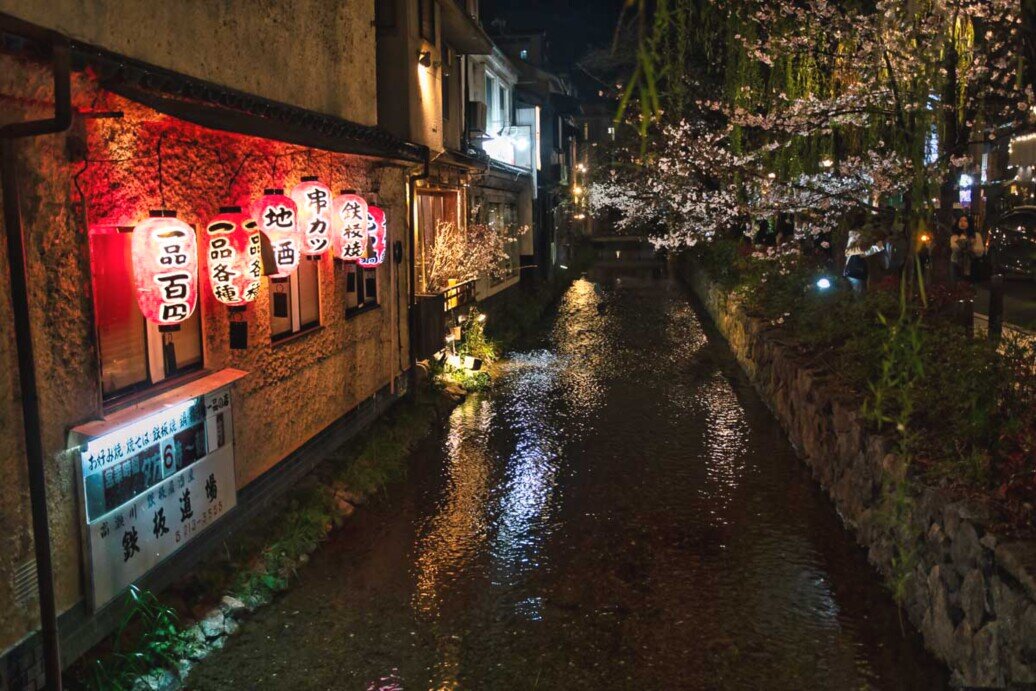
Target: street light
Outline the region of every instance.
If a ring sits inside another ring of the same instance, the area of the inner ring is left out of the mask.
[[[816,281],[815,286],[820,290],[826,290],[832,288],[832,283],[830,279],[826,277],[822,277]]]

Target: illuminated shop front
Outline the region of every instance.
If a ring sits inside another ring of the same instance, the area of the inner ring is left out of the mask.
[[[24,181],[18,187],[38,408],[38,429],[23,428],[16,378],[0,376],[4,433],[41,439],[46,492],[26,491],[26,454],[20,442],[0,454],[0,468],[10,479],[4,507],[5,529],[27,537],[0,559],[0,579],[32,566],[30,504],[43,500],[49,506],[55,606],[65,657],[72,660],[116,621],[129,584],[166,583],[219,542],[217,536],[251,519],[261,495],[267,503],[290,486],[287,469],[314,463],[313,444],[344,441],[405,391],[410,364],[408,318],[407,180],[426,152],[369,126],[255,97],[93,48],[72,44],[71,126],[65,131],[19,142],[14,159]],[[48,92],[57,70],[34,55],[1,55],[0,103],[24,121],[44,116],[47,109],[22,94]],[[0,608],[13,614],[0,625],[0,651],[4,658],[26,654],[38,612],[34,600],[3,601]],[[0,348],[3,370],[13,372],[24,338],[19,333]],[[13,280],[5,254],[0,256],[0,275]],[[8,309],[6,287],[0,313]]]

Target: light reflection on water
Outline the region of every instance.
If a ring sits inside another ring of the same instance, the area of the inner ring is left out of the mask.
[[[729,357],[710,341],[690,305],[668,284],[648,290],[618,281],[607,289],[585,278],[574,283],[559,306],[547,349],[512,355],[494,392],[467,401],[451,418],[445,441],[445,488],[417,543],[415,606],[423,614],[444,617],[462,601],[489,599],[484,613],[507,627],[538,626],[583,638],[569,654],[600,669],[626,659],[616,671],[650,687],[678,669],[690,679],[727,678],[733,686],[770,682],[777,688],[809,679],[811,665],[851,686],[871,686],[880,678],[860,655],[861,645],[849,638],[823,562],[800,521],[768,493],[781,492],[781,484],[798,483],[791,451],[766,419],[767,434],[753,436],[752,419],[767,415],[759,403],[747,412],[729,374]],[[459,663],[457,641],[473,632],[447,627],[440,632],[433,686],[444,689],[479,676]],[[619,627],[618,648],[606,654],[587,635],[599,627]],[[813,493],[806,514],[830,513]],[[585,686],[597,673],[577,674],[572,685]],[[756,659],[745,667],[741,645]],[[754,515],[746,514],[745,503],[758,507]]]
[[[575,282],[563,299],[542,348],[512,355],[493,391],[470,397],[450,414],[443,433],[416,452],[407,480],[353,518],[301,574],[302,582],[284,597],[283,608],[300,616],[257,623],[193,677],[197,688],[584,689],[744,688],[755,689],[941,688],[946,673],[928,658],[913,635],[904,636],[890,598],[722,344],[705,329],[680,289],[669,282],[612,281],[605,285],[586,279]],[[283,665],[268,649],[291,625],[292,651]]]

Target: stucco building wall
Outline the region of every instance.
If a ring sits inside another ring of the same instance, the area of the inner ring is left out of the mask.
[[[193,1],[119,0],[0,0],[0,11],[55,31],[77,40],[180,73],[281,102],[371,125],[377,123],[375,64],[374,0],[197,0]],[[291,64],[305,69],[301,79],[285,78]]]
[[[180,218],[199,229],[225,203],[246,204],[272,185],[290,189],[303,175],[316,174],[334,190],[350,187],[375,196],[388,217],[389,243],[406,239],[406,167],[385,161],[330,153],[208,130],[175,120],[102,90],[84,74],[75,74],[72,97],[77,110],[122,113],[119,118],[75,118],[70,132],[22,140],[17,145],[20,197],[29,268],[31,316],[37,365],[59,612],[82,599],[81,519],[75,490],[78,467],[66,447],[70,427],[110,414],[103,402],[94,315],[88,229],[96,224],[133,225],[155,207],[178,209]],[[379,307],[347,318],[345,267],[326,254],[320,261],[320,327],[286,340],[271,342],[269,280],[264,278],[260,297],[244,314],[249,329],[247,350],[229,349],[229,313],[210,293],[202,255],[199,288],[205,370],[233,367],[250,373],[231,388],[238,488],[246,485],[401,373],[409,361],[407,325],[407,264],[392,264],[391,254],[378,270]],[[0,506],[0,654],[37,627],[37,602],[17,604],[10,584],[14,569],[32,560],[32,537],[13,330],[0,328],[0,475],[4,481]],[[51,74],[49,67],[0,55],[0,94],[27,96],[30,100],[0,102],[0,122],[49,116]],[[9,272],[5,243],[0,243],[0,322],[10,325]],[[163,161],[160,186],[157,151],[160,140]]]

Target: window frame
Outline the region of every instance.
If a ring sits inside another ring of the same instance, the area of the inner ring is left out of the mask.
[[[346,279],[347,306],[345,313],[347,319],[357,315],[380,307],[378,267],[365,268],[354,262],[349,262],[346,267],[347,272]],[[367,296],[368,280],[374,280],[374,292],[372,296]]]
[[[95,269],[95,236],[113,235],[131,242],[134,226],[101,226],[90,227],[88,234],[88,249],[90,257],[90,274],[93,306],[93,325],[97,354],[98,374],[102,404],[106,410],[122,406],[127,402],[149,397],[196,377],[205,370],[205,325],[200,294],[194,312],[187,322],[196,320],[198,336],[197,347],[199,355],[198,360],[179,367],[174,361],[174,368],[170,370],[164,353],[166,341],[172,341],[174,333],[182,333],[182,330],[165,330],[145,319],[134,298],[129,301],[138,319],[143,350],[144,378],[131,384],[109,391],[105,390],[105,355],[102,343],[101,317],[98,299],[103,290],[98,273]],[[198,280],[200,286],[200,270]]]
[[[436,6],[435,0],[417,0],[418,33],[420,38],[434,45],[437,45]]]
[[[313,259],[308,256],[303,256],[298,269],[281,282],[270,278],[270,340],[274,344],[289,340],[296,336],[319,329],[323,323],[322,315],[321,292],[320,288],[322,256]],[[300,273],[304,265],[313,266],[315,273],[315,287],[316,319],[308,322],[302,322],[302,296]],[[273,326],[273,294],[278,291],[273,286],[287,284],[289,329],[274,333]]]

